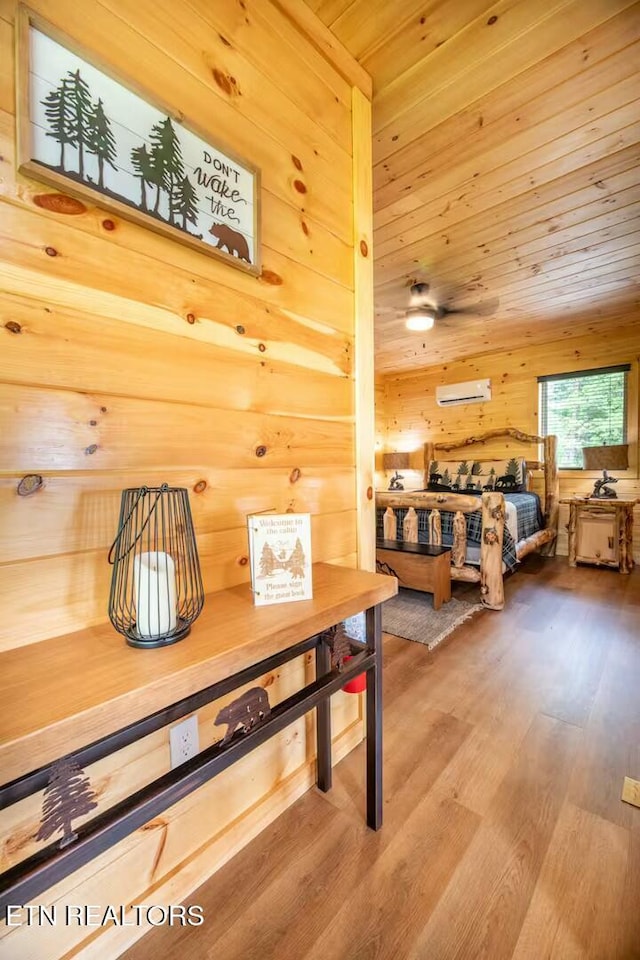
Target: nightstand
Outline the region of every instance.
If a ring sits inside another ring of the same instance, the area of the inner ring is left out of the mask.
[[[569,565],[575,567],[579,562],[618,568],[621,574],[628,574],[634,566],[633,555],[633,507],[639,501],[635,498],[597,499],[573,497],[562,499],[561,503],[569,505],[568,543]]]

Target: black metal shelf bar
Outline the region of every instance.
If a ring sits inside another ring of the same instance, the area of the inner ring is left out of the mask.
[[[367,743],[367,823],[374,829],[380,828],[382,815],[381,744],[381,680],[380,619],[379,608],[367,611],[367,649],[355,655],[341,671],[331,670],[274,707],[266,719],[245,734],[236,733],[226,745],[215,744],[80,827],[75,841],[62,849],[53,844],[5,872],[0,879],[0,918],[5,918],[7,906],[27,903],[233,764],[306,713],[324,702],[347,682],[367,670],[367,732],[377,743]],[[254,677],[272,668],[274,661],[284,662],[279,654],[264,660],[250,670]],[[245,670],[213,687],[234,682],[230,689],[241,684]],[[299,644],[288,649],[289,660],[298,655]]]

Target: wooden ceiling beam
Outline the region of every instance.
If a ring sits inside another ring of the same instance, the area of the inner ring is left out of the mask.
[[[356,86],[371,101],[373,87],[371,77],[333,33],[329,30],[307,4],[298,0],[270,0],[274,5],[293,22],[309,41],[336,69],[352,86]]]

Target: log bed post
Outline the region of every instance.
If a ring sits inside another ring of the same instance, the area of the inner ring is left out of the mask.
[[[453,522],[453,543],[451,555],[451,559],[452,565],[456,568],[460,568],[464,565],[466,558],[466,520],[464,514],[460,511],[456,511]]]
[[[405,542],[418,543],[418,517],[414,507],[409,507],[403,522],[403,538]]]
[[[391,506],[387,507],[383,517],[383,536],[385,540],[393,540],[397,539],[397,520],[395,512]]]
[[[569,521],[567,525],[568,535],[568,562],[570,567],[577,567],[576,554],[576,539],[575,534],[577,522],[577,504],[573,501],[569,506],[570,512]]]
[[[442,541],[441,526],[441,515],[439,509],[432,509],[429,514],[429,518],[428,522],[429,526],[429,543],[432,545],[441,545]]]
[[[559,501],[560,497],[558,468],[557,467],[557,436],[547,434],[544,438],[544,478],[545,496],[544,513],[545,527],[555,530],[556,536],[541,547],[540,552],[542,556],[555,557],[556,553],[558,524],[559,520]]]
[[[484,606],[494,610],[500,610],[504,608],[504,588],[502,566],[502,556],[505,516],[505,502],[503,494],[499,492],[485,492],[482,496],[481,574],[481,601]]]

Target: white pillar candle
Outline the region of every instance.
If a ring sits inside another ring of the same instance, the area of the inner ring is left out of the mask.
[[[156,551],[142,553],[134,558],[134,583],[136,603],[137,628],[140,636],[151,638],[164,636],[175,629],[177,621],[177,610],[175,565],[171,556],[165,552]]]

